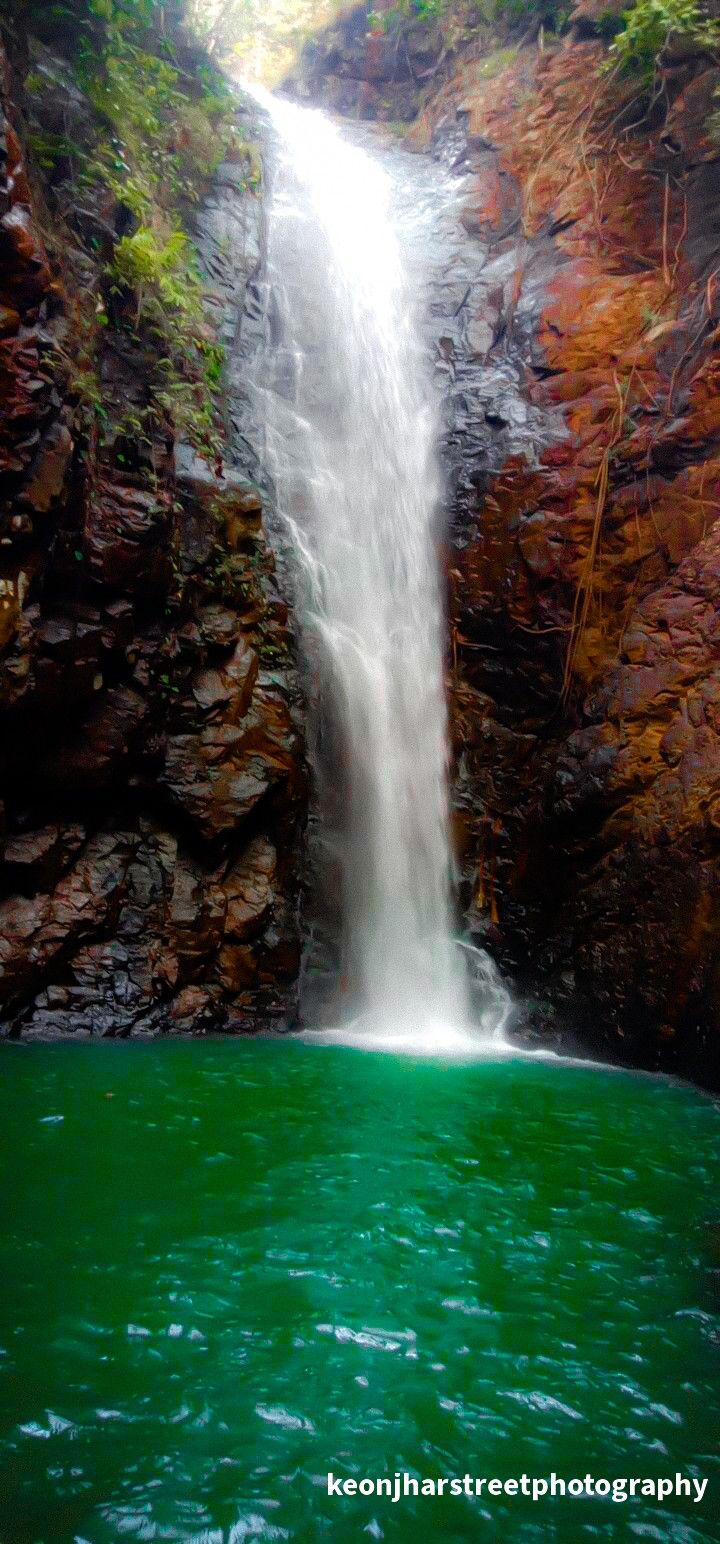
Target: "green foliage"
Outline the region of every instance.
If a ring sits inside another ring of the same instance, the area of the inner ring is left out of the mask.
[[[72,375],[72,389],[74,394],[82,404],[93,412],[102,415],[103,411],[103,403],[101,390],[97,375],[92,369],[75,369]]]
[[[66,206],[106,204],[106,190],[115,202],[118,236],[103,274],[104,299],[95,306],[94,323],[122,330],[128,343],[143,348],[142,376],[148,380],[149,402],[128,412],[119,430],[128,447],[147,445],[158,428],[188,437],[198,451],[214,458],[219,454],[219,399],[224,357],[204,310],[204,289],[193,245],[183,230],[184,210],[199,199],[217,165],[228,153],[247,164],[246,186],[258,186],[261,171],[255,148],[241,140],[236,129],[236,97],[226,81],[212,65],[193,60],[188,74],[175,47],[178,34],[172,27],[173,0],[67,0],[51,9],[65,18],[74,76],[96,112],[96,135],[82,146],[72,146],[59,135],[35,134],[31,143],[40,169],[68,178],[73,192]],[[74,376],[78,404],[102,425],[109,415],[87,350]],[[29,94],[42,91],[43,81],[30,74],[25,81]]]
[[[148,439],[148,430],[163,423],[173,425],[175,431],[187,436],[200,452],[214,458],[220,450],[215,400],[222,383],[225,358],[223,347],[214,339],[205,316],[203,283],[196,267],[192,246],[184,232],[176,229],[164,237],[148,226],[140,226],[136,232],[121,239],[116,245],[110,271],[114,294],[132,293],[136,310],[135,326],[148,334],[162,351],[156,362],[152,399],[137,439]]]
[[[413,16],[422,21],[432,20],[444,14],[449,8],[448,0],[403,0],[403,3],[395,8],[399,15],[404,17]],[[386,12],[385,16],[389,18],[392,12]]]
[[[720,109],[710,115],[707,124],[708,129],[710,134],[715,141],[720,143]],[[714,94],[716,100],[720,100],[720,88],[717,88]]]
[[[438,19],[446,14],[450,10],[451,0],[396,0],[396,3],[383,12],[371,11],[368,17],[368,24],[373,31],[397,32],[409,20],[428,22]]]
[[[179,200],[196,201],[201,183],[210,176],[236,139],[233,98],[221,78],[213,79],[209,72],[199,80],[200,90],[193,95],[179,68],[152,48],[163,46],[142,28],[128,30],[126,15],[117,8],[123,24],[108,27],[108,42],[100,61],[83,45],[77,66],[81,84],[95,107],[112,130],[111,144],[104,147],[103,173],[110,184],[125,184],[130,205],[139,218],[153,200],[168,207]]]
[[[565,24],[568,13],[564,0],[467,0],[464,5],[455,0],[398,0],[387,12],[370,12],[370,24],[392,33],[409,20],[430,23],[434,21],[456,20],[463,22],[470,31],[478,26],[496,30],[499,36],[515,36],[532,25],[533,21],[555,29]]]
[[[190,244],[186,235],[178,229],[165,238],[149,227],[141,225],[132,235],[122,237],[115,248],[111,271],[114,278],[135,292],[139,322],[148,310],[158,313],[170,312],[179,320],[201,320],[202,284],[189,265],[188,254]]]
[[[37,164],[45,173],[53,173],[59,161],[76,155],[76,148],[70,140],[62,134],[50,132],[30,131],[28,138],[30,149]]]
[[[188,23],[216,57],[238,65],[242,73],[271,85],[282,79],[291,68],[303,43],[333,21],[338,13],[348,9],[348,0],[266,0],[185,0]]]
[[[720,22],[708,15],[699,0],[637,0],[636,4],[622,15],[623,26],[610,47],[609,69],[618,68],[623,72],[634,72],[646,78],[651,78],[656,69],[659,57],[673,37],[687,40],[701,48],[713,48],[720,45]]]
[[[236,43],[248,32],[252,30],[255,21],[256,5],[253,0],[186,0],[186,13],[189,24],[212,57],[221,57],[231,52]]]

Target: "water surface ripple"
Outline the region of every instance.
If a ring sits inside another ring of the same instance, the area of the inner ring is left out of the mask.
[[[718,1538],[718,1312],[712,1250],[720,1161],[717,1106],[686,1087],[631,1074],[513,1060],[456,1063],[283,1043],[3,1047],[0,1116],[4,1135],[6,1215],[0,1245],[0,1537],[8,1544],[103,1544],[122,1539],[237,1544],[242,1540],[516,1540],[653,1539],[691,1543]],[[554,1468],[563,1475],[709,1475],[705,1501],[641,1502],[435,1499],[412,1501],[327,1498],[326,1471],[359,1478],[407,1469],[416,1474],[546,1475]]]

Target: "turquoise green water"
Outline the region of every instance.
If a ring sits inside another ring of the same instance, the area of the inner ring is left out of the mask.
[[[588,1539],[717,1540],[720,1490],[720,1304],[714,1291],[712,1222],[720,1212],[720,1114],[712,1101],[682,1086],[621,1073],[526,1062],[447,1064],[290,1043],[2,1047],[3,1228],[0,1249],[0,1541],[4,1544],[101,1544],[124,1539],[236,1544],[249,1540],[583,1540]],[[710,1478],[704,1501],[498,1498],[330,1498],[325,1474],[377,1477],[400,1469],[421,1476],[666,1476],[678,1472]]]

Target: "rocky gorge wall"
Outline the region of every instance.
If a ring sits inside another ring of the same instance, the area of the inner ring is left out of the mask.
[[[639,124],[632,84],[598,90],[599,44],[578,41],[517,61],[491,85],[467,89],[454,105],[472,174],[467,223],[488,246],[487,261],[463,308],[482,335],[470,345],[474,363],[481,356],[480,397],[464,395],[461,422],[467,423],[450,567],[459,795],[471,916],[563,1023],[635,1060],[717,1075],[720,746],[718,742],[718,496],[720,408],[717,369],[717,146],[706,132],[720,73],[699,58],[678,65],[667,112],[653,131]],[[542,1006],[538,1019],[546,1033],[553,1021]]]
[[[77,175],[74,147],[92,143],[98,117],[65,56],[32,36],[10,31],[0,73],[0,690],[3,820],[0,854],[0,1011],[5,1035],[102,1035],[257,1030],[292,1017],[299,964],[297,898],[304,806],[304,750],[287,614],[264,531],[245,380],[260,326],[261,205],[243,153],[217,166],[190,218],[196,234],[210,328],[225,359],[221,389],[222,422],[213,462],[201,458],[170,416],[147,429],[148,384],[159,346],[127,324],[107,267],[123,231],[133,228],[131,208],[106,183]],[[53,145],[51,174],[27,147]],[[98,395],[87,414],[87,378]]]
[[[364,85],[361,42],[346,19],[309,48],[292,90],[380,121],[396,117],[400,86],[408,99],[406,144],[446,161],[465,177],[465,248],[454,256],[435,300],[436,361],[448,406],[450,662],[457,844],[467,925],[506,966],[521,995],[518,1027],[554,1045],[577,1039],[617,1058],[718,1079],[720,877],[718,663],[720,404],[717,345],[720,146],[713,123],[720,72],[702,49],[677,47],[663,62],[662,89],[653,103],[632,78],[605,75],[606,45],[594,35],[593,7],[584,4],[567,39],[545,38],[489,56],[485,45],[443,51],[437,30],[410,23],[404,82],[378,83],[379,49],[391,75],[391,43],[365,38]],[[437,65],[420,68],[434,47]]]
[[[720,154],[713,124],[720,73],[711,57],[691,48],[664,60],[662,96],[649,106],[631,79],[607,78],[588,0],[571,33],[487,53],[487,44],[417,26],[391,39],[370,34],[364,6],[312,43],[290,86],[299,96],[374,120],[407,118],[403,148],[438,157],[465,179],[461,245],[451,254],[433,300],[432,341],[447,410],[449,678],[454,757],[454,819],[463,908],[470,934],[489,947],[517,987],[517,1030],[555,1046],[576,1040],[621,1059],[717,1081],[720,913],[718,652],[720,407],[717,355]],[[307,794],[301,708],[287,610],[268,539],[246,376],[263,323],[261,205],[246,143],[256,131],[242,112],[241,148],[207,175],[187,219],[197,238],[208,316],[224,352],[215,451],[202,459],[172,412],[139,434],[155,362],[152,341],[136,335],[107,277],[112,255],[135,217],[117,189],[78,178],[68,147],[90,137],[97,116],[60,47],[10,34],[3,70],[0,158],[0,775],[4,815],[0,887],[0,1018],[6,1035],[244,1032],[293,1020],[302,952],[298,912]],[[102,387],[88,414],[88,375]]]

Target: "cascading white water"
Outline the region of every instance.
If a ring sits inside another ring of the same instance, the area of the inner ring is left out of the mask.
[[[391,180],[374,158],[350,143],[324,114],[258,93],[277,133],[268,212],[269,270],[278,318],[267,365],[268,454],[281,513],[288,523],[304,576],[308,653],[318,652],[324,690],[330,690],[341,746],[344,811],[342,841],[346,975],[355,1020],[375,1033],[441,1045],[470,1023],[466,958],[453,943],[446,764],[447,740],[436,522],[441,490],[437,445],[439,432],[413,295],[390,212]],[[484,956],[483,968],[493,1000],[492,1026],[500,1024],[508,1000]]]

